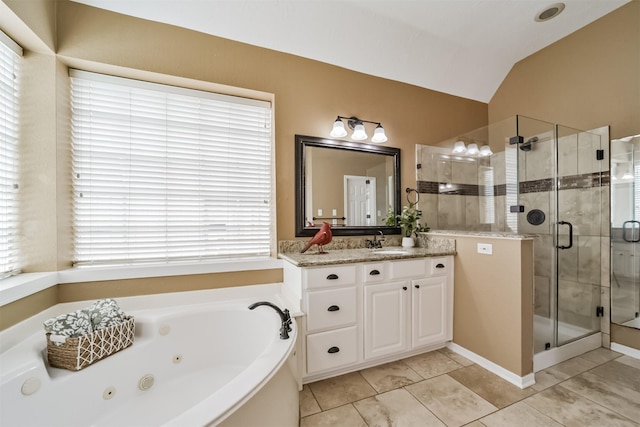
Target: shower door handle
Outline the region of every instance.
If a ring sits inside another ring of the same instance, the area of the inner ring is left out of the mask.
[[[559,221],[558,224],[561,225],[568,225],[569,227],[569,243],[567,246],[559,245],[556,247],[559,249],[570,249],[573,245],[573,226],[570,222],[564,221]]]
[[[639,232],[638,239],[634,238],[635,232],[635,227],[636,226],[632,225],[631,230],[631,239],[627,239],[627,224],[629,223],[634,224],[638,224],[639,228],[640,226],[640,222],[635,220],[629,220],[631,221],[626,221],[623,223],[622,232],[622,236],[624,241],[631,243],[635,243],[640,242],[640,234]]]

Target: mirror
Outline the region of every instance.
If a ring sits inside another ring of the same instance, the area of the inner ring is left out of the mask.
[[[610,153],[611,228],[611,322],[621,325],[640,329],[640,135],[636,135],[611,141]]]
[[[296,237],[312,236],[317,232],[323,221],[331,223],[333,235],[367,235],[381,229],[385,234],[400,234],[400,227],[384,225],[390,209],[397,214],[400,206],[400,149],[396,148],[296,135],[295,140],[296,172]]]

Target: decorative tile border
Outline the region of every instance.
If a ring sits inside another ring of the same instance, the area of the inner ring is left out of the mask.
[[[471,184],[448,184],[443,182],[425,181],[417,181],[417,192],[424,194],[453,195],[476,196],[490,195],[495,196],[502,196],[515,193],[514,188],[515,184],[502,184],[491,187]],[[559,180],[559,189],[562,190],[568,189],[587,188],[606,186],[610,185],[610,175],[608,170],[601,173],[591,173],[561,177]],[[519,183],[519,190],[520,194],[552,191],[555,181],[551,178],[544,179],[528,181]]]

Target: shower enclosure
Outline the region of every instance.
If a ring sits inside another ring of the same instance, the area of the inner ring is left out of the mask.
[[[602,270],[601,263],[609,257],[608,236],[608,204],[608,165],[605,157],[608,146],[604,148],[599,135],[522,116],[517,116],[439,143],[437,147],[421,145],[417,146],[418,171],[417,178],[424,218],[432,229],[480,231],[532,235],[534,240],[535,307],[534,330],[534,352],[539,353],[600,331]],[[480,149],[481,154],[453,153],[452,146],[468,147],[489,145],[494,152]]]

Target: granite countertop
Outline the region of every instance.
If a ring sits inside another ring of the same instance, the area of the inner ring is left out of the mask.
[[[327,254],[317,254],[317,248],[313,247],[304,253],[294,252],[279,253],[279,257],[299,267],[308,267],[365,262],[369,262],[441,256],[455,255],[455,249],[439,247],[429,248],[416,247],[414,248],[392,247],[384,247],[380,249],[368,249],[364,248],[352,249],[342,249],[326,250]]]
[[[428,233],[433,237],[444,236],[477,237],[491,238],[502,239],[508,239],[521,240],[532,239],[537,236],[534,234],[517,234],[505,232],[476,231],[452,230],[432,230]]]

